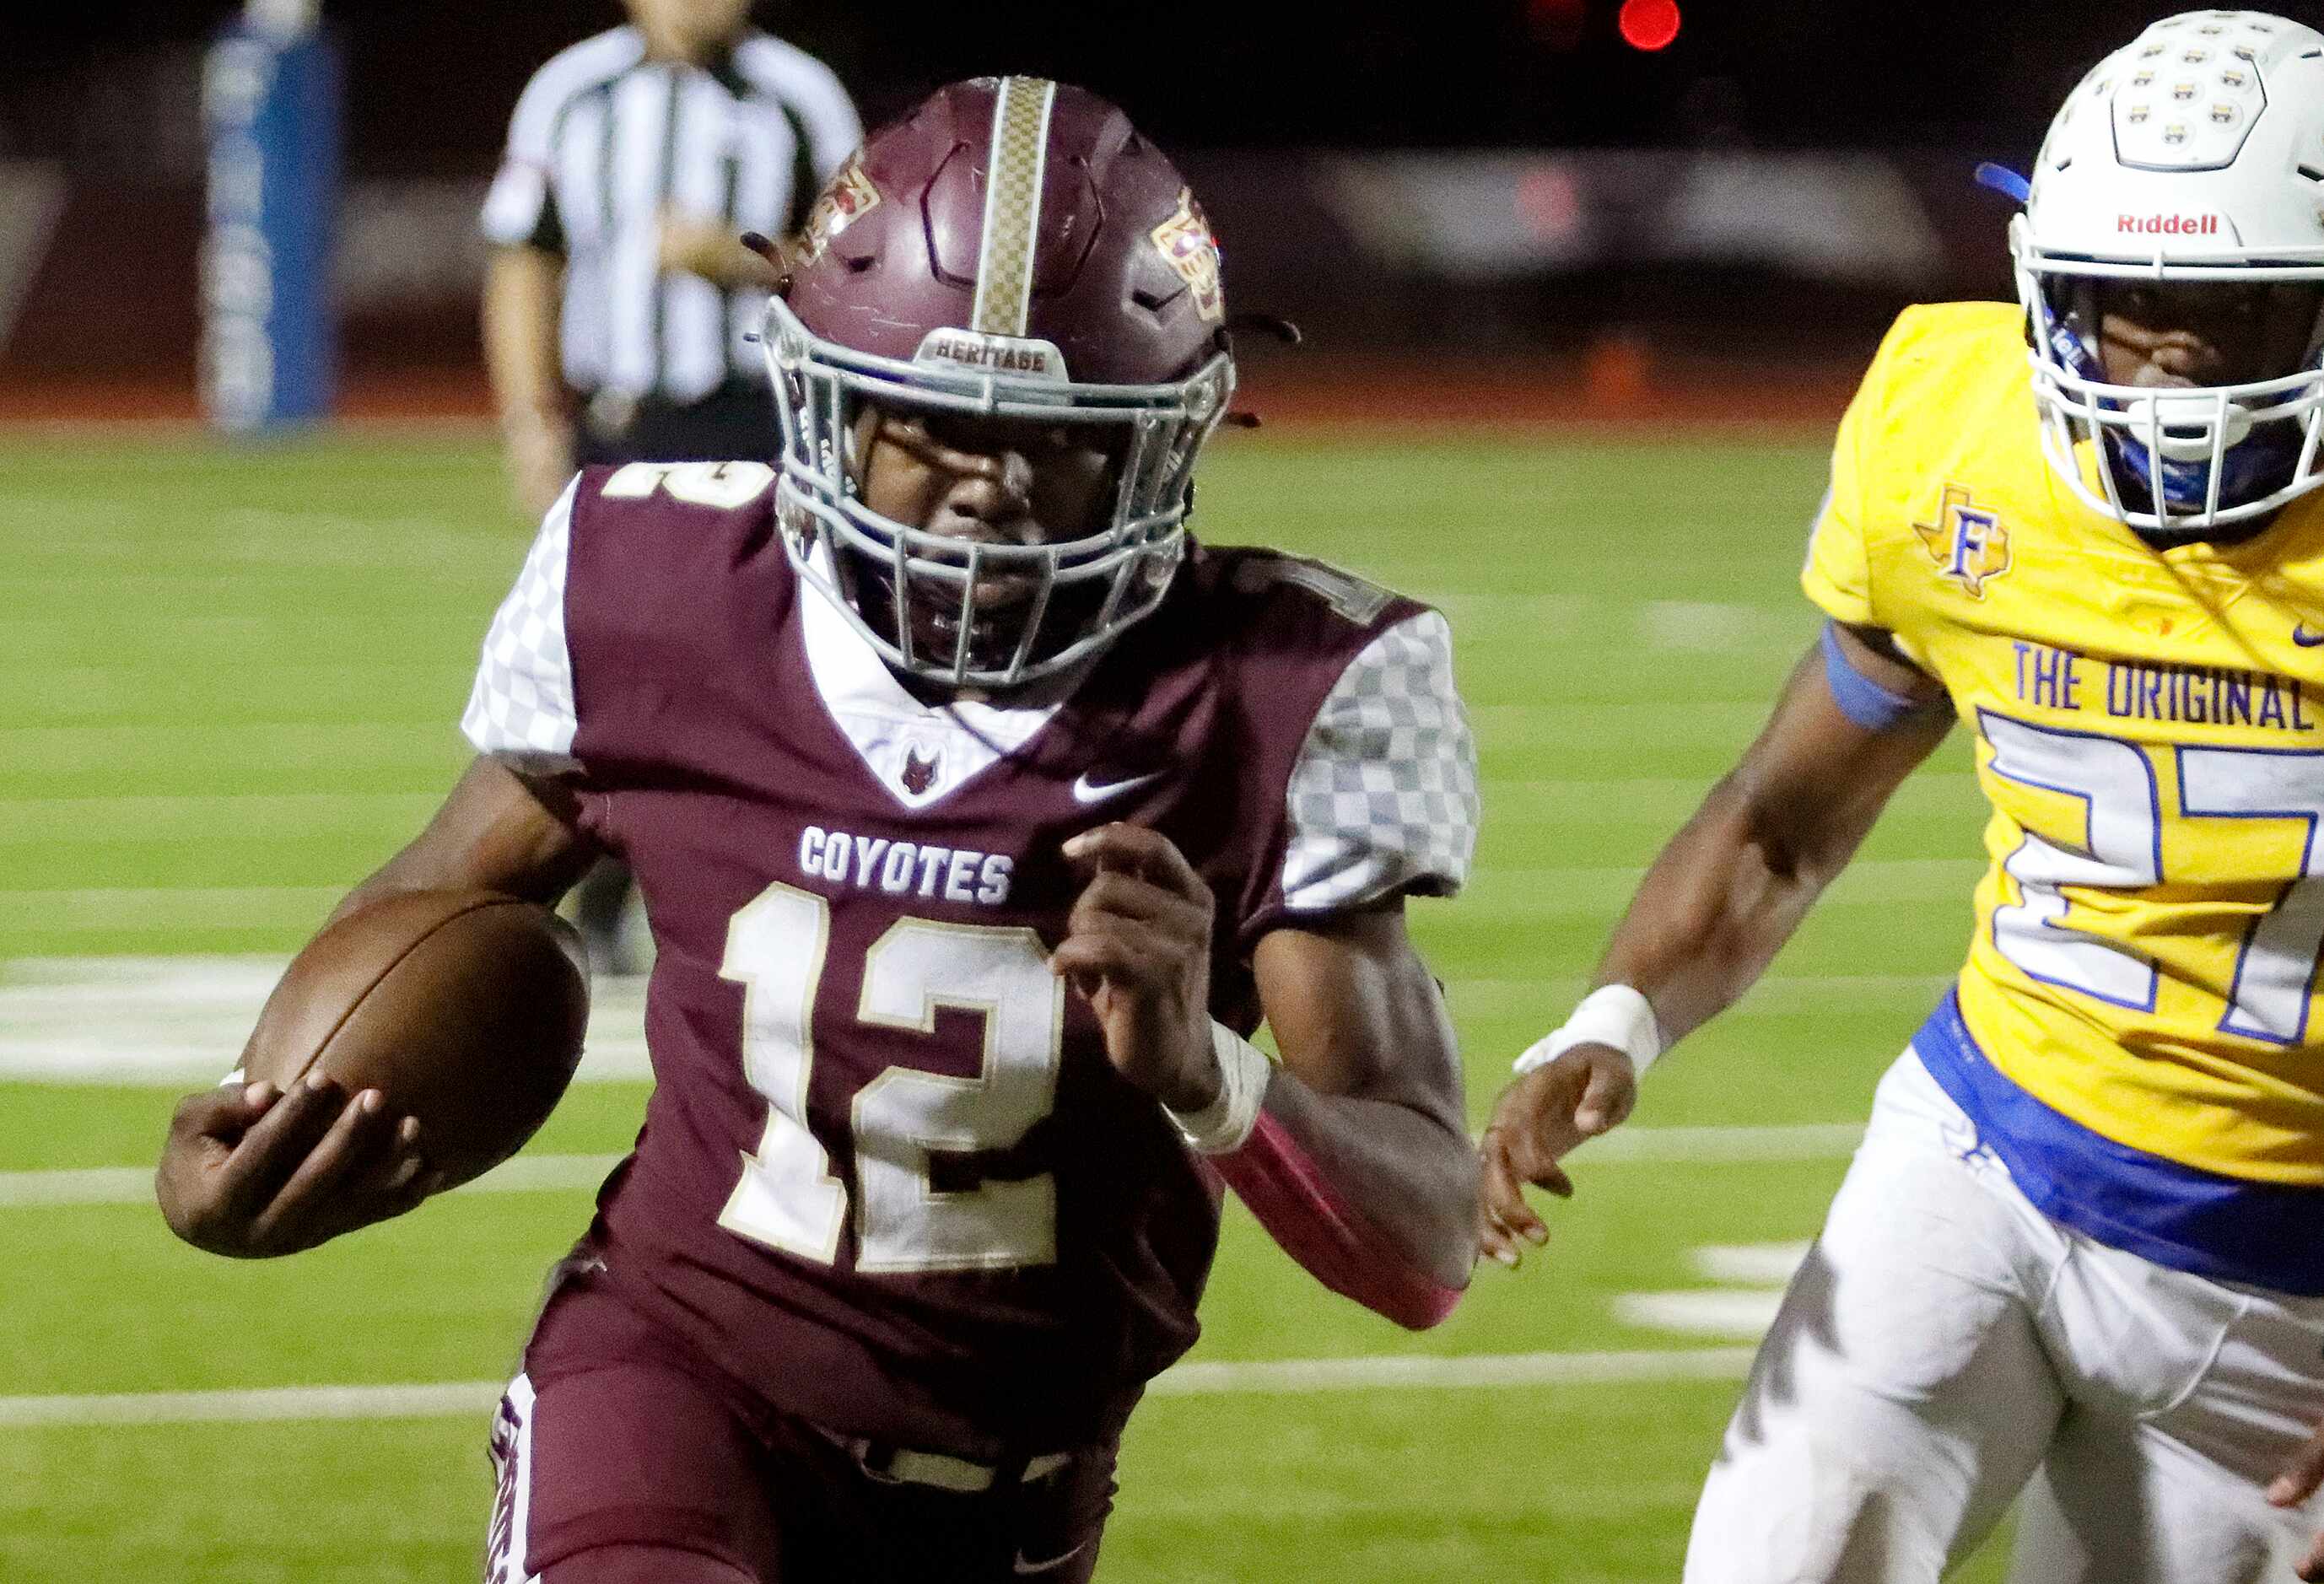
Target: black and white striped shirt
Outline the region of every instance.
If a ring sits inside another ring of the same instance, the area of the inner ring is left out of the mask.
[[[818,190],[861,143],[863,132],[850,99],[828,68],[797,48],[755,31],[708,68],[649,60],[641,32],[623,26],[574,45],[552,59],[533,77],[515,108],[506,156],[483,210],[483,231],[494,244],[537,246],[564,255],[567,264],[560,347],[566,380],[576,389],[692,403],[734,379],[764,381],[757,348],[746,340],[764,318],[763,293],[723,290],[696,277],[659,270],[659,225],[665,212],[780,236],[795,233]]]

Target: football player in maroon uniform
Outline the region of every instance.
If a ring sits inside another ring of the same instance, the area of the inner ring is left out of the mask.
[[[489,1565],[493,1580],[1085,1579],[1093,1567],[1119,1434],[1145,1383],[1192,1344],[1224,1182],[1324,1284],[1410,1327],[1442,1319],[1471,1272],[1474,1178],[1452,1037],[1434,981],[1406,937],[1403,898],[1454,891],[1470,863],[1477,810],[1473,751],[1440,614],[1320,564],[1258,550],[1197,548],[1184,531],[1194,461],[1234,387],[1215,243],[1182,178],[1113,106],[1070,87],[1011,78],[954,85],[872,141],[825,191],[766,331],[783,422],[777,460],[586,471],[556,505],[490,633],[465,726],[479,755],[429,828],[349,898],[460,884],[551,899],[601,851],[626,857],[642,883],[658,950],[646,1023],[658,1082],[639,1140],[558,1279],[494,1426],[501,1487]],[[229,1253],[277,1253],[409,1206],[422,1153],[375,1095],[225,1091],[182,1107],[162,1171],[162,1199],[181,1234]],[[1263,1017],[1277,1036],[1279,1065],[1246,1043]]]

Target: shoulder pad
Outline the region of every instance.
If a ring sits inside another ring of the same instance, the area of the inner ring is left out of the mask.
[[[1238,594],[1260,600],[1281,594],[1316,606],[1357,628],[1370,628],[1393,608],[1406,602],[1391,589],[1322,561],[1264,549],[1236,548],[1221,552],[1226,583]]]
[[[1877,361],[1894,371],[1958,365],[2000,357],[2015,374],[2022,374],[2024,353],[2024,310],[2017,304],[1981,301],[1911,305],[1901,313],[1883,342]]]

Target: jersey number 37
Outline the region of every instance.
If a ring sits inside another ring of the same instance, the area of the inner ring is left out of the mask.
[[[1987,769],[1999,778],[2080,800],[2087,809],[2087,838],[2075,845],[2028,833],[2003,868],[2019,888],[2022,901],[1995,909],[1992,940],[2003,955],[2029,976],[2114,1004],[2148,1012],[2155,1008],[2159,975],[2154,961],[2116,941],[2070,926],[2065,886],[2115,891],[2147,890],[2172,884],[2163,864],[2163,810],[2155,769],[2145,750],[2132,742],[2098,734],[2041,727],[1980,710],[1980,731],[1993,750]],[[2255,916],[2240,944],[2218,1027],[2226,1033],[2277,1044],[2304,1044],[2319,950],[2324,950],[2324,854],[2316,837],[2324,814],[2324,753],[2310,751],[2183,746],[2176,748],[2181,820],[2293,823],[2303,826],[2298,872],[2273,882],[2282,887],[2273,906]]]

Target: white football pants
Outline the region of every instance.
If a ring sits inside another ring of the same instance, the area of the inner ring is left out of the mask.
[[[1866,1138],[1759,1353],[1699,1504],[1685,1564],[1685,1584],[1925,1584],[1971,1552],[2026,1488],[2012,1584],[2202,1584],[2290,1579],[2324,1512],[2282,1514],[2264,1504],[2264,1487],[2324,1414],[2324,1300],[2290,1297],[2174,1272],[2059,1226],[2028,1202],[1960,1110],[1909,1050],[1882,1080]]]

